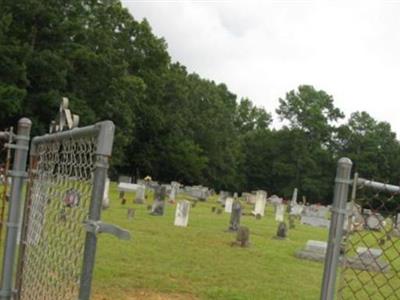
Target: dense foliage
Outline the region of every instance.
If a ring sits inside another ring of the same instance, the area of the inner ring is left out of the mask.
[[[349,156],[355,163],[355,167],[362,175],[385,181],[397,182],[400,175],[399,143],[389,124],[378,122],[365,112],[355,112],[343,126],[336,123],[345,116],[334,104],[332,96],[309,85],[303,85],[289,92],[281,100],[277,113],[286,126],[278,130],[269,128],[273,117],[263,109],[257,107],[248,99],[239,99],[225,86],[189,73],[184,66],[171,61],[165,40],[155,36],[146,20],[137,22],[117,0],[75,0],[67,1],[45,0],[0,0],[0,129],[14,124],[20,116],[28,116],[34,121],[34,134],[45,133],[57,110],[61,97],[66,95],[70,100],[72,110],[80,114],[82,126],[105,118],[113,120],[117,126],[112,170],[113,174],[122,173],[142,177],[148,174],[161,181],[177,180],[186,184],[203,184],[214,188],[235,191],[262,189],[288,197],[295,186],[311,201],[330,202],[336,161],[339,156]]]

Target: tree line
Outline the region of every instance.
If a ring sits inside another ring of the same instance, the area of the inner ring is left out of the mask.
[[[150,176],[164,182],[177,180],[185,184],[202,184],[218,190],[247,191],[259,189],[289,197],[295,187],[312,202],[331,202],[337,158],[346,156],[352,159],[358,172],[365,177],[396,183],[399,177],[400,167],[399,155],[400,146],[389,123],[377,121],[366,112],[355,112],[345,121],[343,112],[335,106],[331,95],[310,85],[295,87],[280,99],[277,114],[286,125],[279,129],[271,128],[272,116],[264,108],[256,107],[249,98],[238,99],[226,86],[188,72],[184,66],[171,60],[165,40],[154,35],[148,22],[136,20],[117,0],[28,0],[24,1],[0,0],[0,129],[14,124],[22,115],[32,118],[34,135],[47,133],[49,122],[54,118],[62,96],[69,97],[71,110],[80,115],[82,125],[109,118],[117,125],[112,162],[112,176],[123,173],[139,177]]]

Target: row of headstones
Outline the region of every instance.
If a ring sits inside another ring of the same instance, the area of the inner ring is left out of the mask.
[[[160,186],[165,186],[167,191],[169,194],[169,201],[176,201],[176,196],[180,193],[184,194],[192,198],[197,199],[201,201],[206,201],[213,193],[213,191],[206,187],[200,185],[194,186],[184,186],[177,182],[172,180],[171,184],[163,184]],[[141,190],[146,188],[154,190],[157,189],[160,184],[155,181],[148,181],[139,179],[136,183],[132,183],[132,178],[128,176],[120,176],[119,179],[118,190],[125,192],[134,192],[139,189],[140,196],[142,194]],[[137,197],[140,204],[140,200],[144,201],[143,197]]]

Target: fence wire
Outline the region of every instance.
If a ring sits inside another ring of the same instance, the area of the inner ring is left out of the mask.
[[[356,195],[348,205],[347,210],[349,216],[345,223],[346,233],[343,240],[343,253],[341,260],[340,282],[338,288],[338,299],[400,299],[400,215],[400,196],[396,193],[390,193],[383,190],[379,192],[373,191],[368,187],[358,184]]]
[[[7,146],[6,141],[2,141],[0,153],[0,183],[2,186],[2,190],[0,196],[1,197],[0,204],[0,243],[2,242],[3,236],[3,229],[6,219],[5,212],[9,196],[9,182],[8,173],[11,167],[11,149]],[[13,127],[11,127],[8,132],[9,134],[8,142],[10,145],[12,141]]]
[[[41,299],[45,300],[78,299],[80,278],[82,265],[86,232],[83,223],[87,220],[91,198],[93,175],[95,159],[96,137],[90,137],[70,138],[40,143],[36,146],[36,154],[31,161],[29,201],[25,212],[23,250],[19,274],[19,299]]]

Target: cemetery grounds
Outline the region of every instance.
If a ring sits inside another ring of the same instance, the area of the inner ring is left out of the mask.
[[[267,205],[265,216],[260,220],[248,215],[254,207],[250,204],[245,204],[240,224],[250,228],[250,248],[232,247],[231,243],[235,238],[235,233],[225,232],[229,224],[230,214],[224,212],[219,215],[210,211],[213,206],[220,207],[217,196],[210,197],[207,202],[197,202],[196,206],[191,208],[188,228],[173,226],[176,204],[166,204],[164,216],[150,216],[146,205],[153,203],[153,195],[149,194],[145,204],[134,204],[135,193],[126,193],[127,203],[123,206],[118,198],[117,184],[113,182],[110,186],[110,207],[102,212],[102,218],[104,222],[115,224],[127,229],[132,233],[133,238],[128,241],[121,241],[110,235],[99,235],[92,298],[96,300],[133,299],[166,300],[225,299],[229,300],[266,299],[319,299],[323,268],[323,263],[298,259],[294,256],[295,252],[302,249],[308,240],[327,241],[328,229],[302,225],[297,219],[295,229],[289,229],[288,240],[274,239],[278,225],[272,205]],[[136,212],[133,220],[127,220],[127,208],[134,208]],[[188,198],[178,194],[178,200]],[[4,236],[0,251],[3,251]],[[286,212],[285,222],[288,216]]]
[[[131,231],[133,238],[129,241],[120,241],[109,235],[100,236],[98,246],[93,286],[94,300],[129,299],[163,299],[227,299],[231,300],[258,299],[319,299],[323,268],[323,263],[300,260],[293,254],[304,246],[307,240],[326,240],[328,233],[327,229],[301,225],[297,220],[295,229],[289,230],[289,237],[285,241],[273,239],[278,226],[272,206],[267,206],[266,215],[260,221],[249,215],[242,216],[241,225],[250,227],[250,248],[231,247],[231,243],[235,238],[235,233],[225,232],[228,227],[230,214],[224,212],[220,215],[211,212],[212,206],[221,207],[217,203],[217,196],[210,197],[207,202],[198,202],[196,206],[191,208],[188,228],[173,226],[176,205],[166,204],[164,217],[150,216],[146,208],[154,200],[150,194],[146,204],[133,204],[134,193],[126,193],[127,203],[121,206],[115,182],[110,185],[110,207],[102,213],[102,221],[116,224]],[[129,221],[127,217],[127,207],[132,207],[136,209],[135,217]],[[250,213],[254,205],[244,204],[244,213]],[[180,194],[177,199],[185,199]]]

